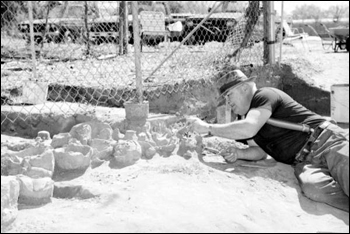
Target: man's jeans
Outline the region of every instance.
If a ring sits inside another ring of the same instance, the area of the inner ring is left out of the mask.
[[[295,168],[295,174],[298,180],[302,190],[305,195],[312,200],[325,203],[329,205],[349,212],[349,131],[341,128],[331,123],[327,128],[323,130],[311,148],[311,151],[304,162],[298,163]]]

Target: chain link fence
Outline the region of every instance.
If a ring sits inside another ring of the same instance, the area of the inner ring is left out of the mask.
[[[227,70],[238,66],[250,72],[249,68],[264,65],[264,34],[262,1],[184,2],[138,1],[138,19],[133,18],[131,3],[123,1],[1,1],[1,126],[19,119],[25,120],[32,117],[31,112],[49,112],[57,107],[66,115],[98,106],[123,107],[125,101],[132,101],[137,98],[136,73],[141,74],[143,86],[142,91],[143,99],[150,102],[150,112],[174,113],[178,111],[188,114],[206,106],[205,102],[213,103],[217,94],[216,82]],[[135,53],[135,37],[140,37],[141,54]],[[134,23],[137,19],[140,25],[139,35],[134,35]],[[136,58],[140,58],[141,68],[137,70],[135,63]]]

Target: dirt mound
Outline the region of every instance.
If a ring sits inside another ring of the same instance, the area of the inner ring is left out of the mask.
[[[96,188],[98,196],[88,199],[75,198],[65,199],[54,198],[51,203],[41,207],[20,207],[19,215],[10,232],[330,232],[348,232],[349,214],[323,204],[313,202],[302,196],[291,167],[280,163],[272,167],[259,168],[242,166],[238,163],[225,165],[215,160],[193,158],[188,160],[175,155],[168,158],[155,157],[151,160],[141,160],[135,165],[118,170],[111,169],[107,162],[94,169],[89,168],[83,176],[69,181],[72,184],[80,184],[87,188]]]

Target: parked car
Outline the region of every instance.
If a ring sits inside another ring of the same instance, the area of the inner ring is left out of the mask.
[[[227,1],[213,13],[195,33],[188,39],[187,44],[194,44],[201,43],[203,44],[209,41],[215,41],[222,42],[226,41],[227,37],[232,29],[234,28],[238,21],[243,15],[243,12],[237,11],[236,7],[236,3],[231,1]],[[208,14],[195,14],[197,15],[192,15],[186,18],[186,20],[184,24],[183,37],[186,37]],[[212,9],[218,7],[216,6],[221,3],[218,1],[208,8],[208,13]]]
[[[48,42],[52,41],[56,42],[69,41],[75,41],[79,38],[81,38],[85,29],[85,25],[84,21],[85,15],[85,5],[81,3],[65,1],[64,4],[60,3],[48,12],[50,13],[46,21],[46,18],[33,20],[34,36],[34,41],[37,43],[41,43],[44,38]],[[29,20],[18,23],[18,29],[25,39],[29,42],[30,38],[30,24]],[[88,5],[88,13],[87,15],[88,19],[97,18],[99,15],[98,10],[94,4],[94,1]]]

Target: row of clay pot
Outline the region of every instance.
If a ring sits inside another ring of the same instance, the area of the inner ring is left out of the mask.
[[[196,139],[183,137],[183,130],[173,132],[164,125],[155,126],[152,132],[150,123],[146,123],[141,132],[137,135],[136,131],[128,130],[123,135],[118,128],[113,129],[107,124],[96,121],[92,121],[76,125],[67,133],[60,133],[50,138],[50,134],[45,131],[38,132],[37,143],[34,147],[30,147],[20,151],[10,151],[6,156],[5,164],[8,176],[1,176],[1,196],[2,200],[1,207],[1,225],[2,229],[14,220],[17,214],[17,202],[28,205],[38,205],[50,202],[53,195],[54,187],[54,182],[52,178],[56,170],[63,171],[85,170],[95,162],[109,160],[113,161],[120,167],[131,165],[141,158],[150,159],[158,153],[163,156],[169,156],[172,154],[177,154],[189,159],[194,152],[200,153],[201,149],[202,139],[197,137]],[[176,153],[177,146],[179,146]]]

